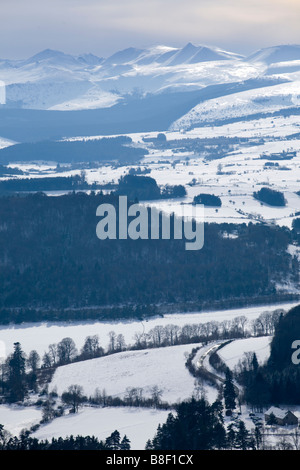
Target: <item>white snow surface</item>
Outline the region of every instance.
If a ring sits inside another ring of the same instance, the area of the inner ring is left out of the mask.
[[[239,117],[244,117],[248,115],[260,113],[274,112],[284,108],[299,106],[300,102],[300,81],[297,80],[293,82],[275,85],[252,90],[244,91],[226,96],[209,100],[199,104],[192,108],[189,112],[173,123],[171,129],[176,130],[189,128],[194,125],[205,122],[212,122],[223,119],[229,119]]]
[[[153,439],[159,425],[165,422],[170,411],[126,407],[108,408],[94,408],[86,407],[79,410],[77,414],[69,414],[56,419],[50,423],[41,426],[32,436],[42,440],[63,437],[65,438],[71,435],[94,436],[101,440],[105,440],[109,435],[117,429],[120,433],[122,439],[125,434],[131,442],[131,450],[143,450],[148,439]]]
[[[32,406],[28,406],[8,405],[0,404],[0,424],[2,424],[6,430],[10,432],[14,436],[18,436],[23,429],[27,429],[36,424],[38,424],[42,417],[41,409],[36,408]]]
[[[219,350],[218,354],[221,358],[227,365],[230,369],[234,369],[245,352],[255,352],[259,363],[261,364],[265,362],[268,358],[270,354],[270,345],[272,338],[271,336],[266,336],[260,337],[235,340],[230,343]]]
[[[15,144],[16,142],[10,140],[5,138],[0,137],[0,149],[10,146]]]
[[[0,76],[6,87],[7,102],[21,104],[24,108],[69,110],[111,106],[127,93],[134,94],[138,93],[142,96],[147,93],[158,93],[165,90],[196,90],[211,84],[237,81],[255,77],[266,69],[265,64],[244,61],[242,56],[213,47],[196,46],[189,44],[182,48],[171,48],[167,46],[150,47],[142,50],[131,48],[120,51],[105,60],[87,54],[77,57],[65,54],[59,51],[45,50],[26,60],[0,60]]]
[[[99,335],[100,345],[106,349],[109,341],[108,333],[113,330],[117,334],[123,334],[127,344],[134,344],[134,333],[148,333],[148,331],[157,325],[165,326],[171,324],[182,326],[186,324],[191,324],[204,323],[212,321],[222,322],[224,320],[231,320],[236,317],[245,315],[249,322],[255,319],[262,313],[267,311],[271,312],[278,309],[282,309],[286,311],[299,303],[296,302],[222,310],[201,312],[181,313],[167,314],[162,317],[156,317],[142,322],[137,320],[124,322],[120,321],[112,322],[107,321],[63,322],[44,322],[3,325],[0,326],[0,341],[3,342],[1,350],[9,354],[13,351],[13,343],[19,341],[26,355],[33,349],[37,350],[41,357],[47,351],[50,344],[57,343],[66,337],[70,337],[74,340],[78,350],[83,346],[85,338],[92,335]]]
[[[144,397],[150,397],[152,388],[157,385],[163,393],[161,399],[170,403],[175,403],[191,397],[194,391],[194,379],[185,366],[186,357],[197,344],[191,344],[135,351],[128,351],[114,354],[99,358],[74,363],[58,367],[55,372],[49,386],[50,390],[55,389],[59,395],[66,391],[70,385],[77,384],[82,386],[87,396],[93,396],[96,389],[105,390],[108,395],[125,397],[127,388],[142,388]]]
[[[130,48],[117,52],[107,59],[99,58],[90,54],[83,54],[79,57],[48,49],[26,60],[0,60],[0,76],[6,87],[7,101],[28,108],[69,110],[111,106],[128,93],[142,96],[148,93],[159,93],[165,91],[181,91],[198,90],[209,85],[233,83],[259,78],[281,77],[293,81],[297,76],[299,56],[299,47],[292,50],[292,46],[281,46],[260,51],[247,59],[236,53],[225,51],[215,47],[202,45],[198,46],[189,43],[180,49],[166,46],[154,46],[144,49]]]
[[[256,223],[261,221],[291,228],[293,222],[300,210],[300,197],[295,193],[299,191],[300,171],[300,156],[299,119],[297,115],[285,116],[265,117],[247,121],[245,116],[238,122],[219,126],[211,125],[196,127],[190,130],[165,131],[167,141],[178,140],[177,148],[156,149],[142,141],[144,137],[156,137],[159,132],[127,134],[132,138],[134,144],[147,148],[149,153],[140,164],[132,167],[142,166],[150,171],[149,175],[157,181],[158,185],[175,184],[184,185],[187,193],[185,198],[144,202],[144,204],[156,207],[163,211],[181,216],[183,211],[185,216],[192,217],[192,202],[194,197],[201,192],[218,195],[222,201],[222,207],[205,207],[205,222]],[[221,159],[206,160],[205,154],[180,149],[180,140],[189,139],[218,138],[216,137],[241,138],[252,139],[246,144],[235,144],[232,151],[225,152]],[[86,170],[86,178],[89,183],[115,183],[130,170],[129,166],[115,168],[109,164],[98,169]],[[273,207],[261,203],[253,197],[254,191],[259,191],[263,186],[283,192],[286,200],[286,207]],[[275,162],[277,165],[270,166],[266,158],[273,153],[289,152],[295,150],[296,156],[289,160],[285,159]],[[99,139],[104,136],[76,136],[67,140]],[[54,171],[49,171],[48,176],[55,176]],[[288,88],[292,84],[283,84]]]

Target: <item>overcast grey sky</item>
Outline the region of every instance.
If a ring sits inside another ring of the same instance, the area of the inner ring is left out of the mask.
[[[300,43],[300,0],[105,0],[0,0],[0,58],[20,58],[27,57],[47,48],[56,49],[75,54],[89,52],[105,57],[116,51],[130,46],[145,47],[154,44],[163,44],[180,47],[191,41],[195,44],[205,44],[218,46],[235,52],[246,53],[271,45]]]

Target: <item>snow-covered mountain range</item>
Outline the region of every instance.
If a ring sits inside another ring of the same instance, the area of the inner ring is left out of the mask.
[[[105,108],[110,107],[127,98],[178,91],[189,91],[200,90],[208,86],[235,83],[243,83],[248,80],[264,80],[259,91],[253,91],[253,96],[241,96],[242,103],[252,106],[261,108],[264,84],[268,87],[266,91],[267,99],[263,106],[274,108],[298,105],[298,97],[300,93],[300,45],[284,45],[263,49],[246,57],[214,47],[198,46],[189,43],[181,49],[165,46],[156,46],[145,49],[129,48],[118,52],[107,58],[100,58],[92,54],[84,54],[76,56],[48,49],[25,60],[16,60],[0,59],[0,80],[6,84],[6,108],[19,108],[53,110],[71,110]],[[197,120],[198,112],[207,112],[201,108],[192,111],[190,115],[178,124],[182,126]],[[223,101],[220,106],[224,116],[224,105]],[[271,89],[274,84],[275,99]],[[217,103],[212,103],[214,110]],[[268,100],[271,93],[272,99]]]

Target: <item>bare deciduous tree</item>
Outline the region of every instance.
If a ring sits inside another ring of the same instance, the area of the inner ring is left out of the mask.
[[[67,337],[65,338],[64,338],[58,343],[57,348],[58,356],[60,364],[65,364],[71,362],[72,359],[76,356],[77,352],[77,350],[74,342],[72,338],[68,337]]]
[[[79,407],[85,400],[86,399],[83,394],[83,388],[79,385],[75,384],[68,387],[68,390],[62,394],[62,401],[67,405],[72,405],[71,412],[75,413],[77,412]]]

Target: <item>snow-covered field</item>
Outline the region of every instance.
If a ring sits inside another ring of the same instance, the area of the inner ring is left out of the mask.
[[[36,424],[38,424],[42,417],[41,409],[36,408],[32,406],[25,407],[16,405],[8,405],[0,404],[0,424],[2,424],[6,430],[10,432],[13,436],[18,436],[23,429],[27,429]]]
[[[208,160],[192,151],[188,152],[184,150],[174,151],[170,148],[163,149],[155,149],[148,145],[149,153],[139,165],[150,170],[149,176],[153,177],[159,185],[176,184],[185,186],[188,195],[184,198],[143,202],[150,206],[154,206],[168,213],[174,212],[178,215],[192,216],[192,202],[194,197],[202,192],[218,195],[222,201],[222,206],[218,208],[212,207],[205,207],[205,222],[247,223],[264,221],[290,227],[300,208],[300,197],[295,193],[299,191],[300,171],[300,138],[289,139],[291,135],[299,132],[299,116],[279,116],[262,118],[251,121],[241,121],[221,126],[198,127],[186,132],[170,131],[165,132],[168,141],[173,140],[219,137],[243,137],[255,139],[246,144],[236,144],[231,152],[224,152],[222,159]],[[86,169],[87,182],[102,184],[115,183],[130,170],[130,166],[118,166],[105,165],[97,169]],[[264,186],[283,192],[286,199],[286,207],[272,207],[253,198],[253,192]],[[29,173],[22,177],[58,176],[55,170],[56,165],[40,166],[24,164],[19,167]],[[278,161],[276,166],[265,166],[266,159],[260,158],[263,154],[278,153],[285,151],[296,151],[297,155],[293,159]],[[128,134],[135,144],[146,147],[143,137],[156,137],[157,133],[146,133]],[[78,174],[80,170],[71,170],[67,169],[58,175],[65,176]],[[104,136],[73,137],[67,140],[97,139]],[[173,160],[180,160],[175,165]]]
[[[286,61],[284,48],[270,48],[249,59],[214,48],[202,48],[188,44],[181,49],[159,46],[143,50],[129,49],[103,60],[91,55],[76,57],[55,51],[47,50],[25,61],[0,61],[1,78],[5,81],[8,101],[31,109],[74,110],[111,107],[141,86],[140,94],[173,91],[200,90],[207,86],[217,84],[222,91],[218,98],[205,98],[178,119],[164,132],[168,141],[179,140],[178,148],[156,148],[144,141],[144,137],[156,137],[158,132],[129,133],[134,145],[146,147],[150,153],[136,166],[146,167],[159,185],[176,184],[185,186],[188,195],[183,199],[151,201],[144,201],[146,205],[155,206],[166,212],[189,217],[193,215],[192,198],[202,192],[218,195],[222,201],[222,208],[205,208],[205,222],[247,223],[264,221],[290,227],[300,209],[299,185],[300,179],[300,140],[297,135],[300,130],[299,116],[267,116],[248,120],[249,115],[273,112],[300,106],[300,60]],[[174,403],[191,397],[195,390],[194,379],[185,366],[186,356],[195,347],[201,347],[193,362],[200,362],[208,371],[215,372],[209,363],[209,351],[220,343],[216,342],[204,346],[194,344],[137,351],[127,351],[91,360],[71,364],[57,368],[48,388],[60,394],[73,384],[81,384],[87,396],[93,395],[96,389],[109,395],[124,397],[128,388],[141,388],[145,397],[151,396],[151,387],[157,386],[163,391],[162,400]],[[13,349],[13,343],[19,341],[26,354],[35,349],[42,356],[50,344],[57,343],[66,337],[72,337],[79,351],[88,335],[98,335],[102,347],[107,348],[110,330],[123,335],[127,344],[132,346],[135,333],[146,334],[155,326],[196,324],[213,321],[220,322],[242,316],[247,318],[246,328],[263,312],[292,308],[297,302],[217,311],[170,314],[146,321],[106,322],[95,321],[54,323],[50,322],[0,326],[0,363]],[[169,411],[125,407],[111,408],[82,407],[77,414],[65,415],[39,428],[33,435],[39,439],[75,435],[93,435],[103,440],[116,429],[130,438],[132,449],[143,449],[147,440],[153,438],[159,423],[165,422]],[[260,337],[233,341],[219,351],[219,355],[232,370],[246,352],[255,351],[259,362],[263,363],[269,356],[271,337]],[[41,410],[32,406],[25,407],[0,405],[0,423],[14,435],[39,422],[42,416]],[[199,152],[180,147],[183,139],[201,139],[218,137],[248,139],[248,143],[242,141],[224,152],[220,159],[210,160]],[[85,170],[88,183],[115,183],[130,170],[130,166],[115,166],[106,164],[99,168]],[[66,176],[77,174],[80,170],[67,168],[58,174],[55,162],[41,163],[12,164],[28,173],[20,178],[48,176]],[[264,186],[284,192],[287,203],[285,207],[271,207],[253,199],[253,192]],[[277,166],[265,166],[267,159],[261,159],[261,155],[285,151],[297,151],[296,158],[280,161]],[[229,83],[253,81],[261,79],[261,88],[250,89],[226,95]],[[205,383],[203,387],[209,401],[213,402],[217,397],[217,390]],[[247,407],[243,405],[241,417],[249,429],[254,428]],[[15,144],[3,135],[0,139],[0,149]],[[104,136],[75,136],[67,140],[96,139]],[[219,126],[215,123],[224,119],[235,119],[238,121]],[[288,253],[299,257],[299,250],[290,244]],[[299,291],[298,286],[284,286],[290,290]],[[289,55],[295,52],[292,46],[287,46]],[[277,59],[272,63],[275,50]]]
[[[203,126],[199,125],[191,129],[172,130],[168,129],[164,131],[167,141],[200,138],[198,139],[225,137],[255,138],[270,137],[285,137],[293,134],[299,132],[300,128],[299,118],[297,115],[285,116],[287,117],[280,116],[264,117],[248,120],[242,119],[237,122],[228,123],[221,125],[216,125],[212,124]],[[127,134],[135,144],[141,144],[145,145],[142,138],[156,138],[158,133],[156,130],[151,132],[147,132],[129,133]],[[67,141],[94,140],[108,137],[105,135],[98,135],[96,136],[80,136],[63,139]],[[114,134],[109,137],[117,137],[121,134]]]
[[[262,364],[267,360],[270,354],[270,345],[272,338],[271,336],[265,336],[263,337],[251,338],[236,340],[225,346],[218,351],[218,354],[230,369],[234,369],[245,352],[255,352],[259,363]]]
[[[108,395],[125,397],[127,388],[142,388],[144,397],[150,397],[152,388],[157,385],[163,393],[161,399],[170,403],[175,403],[191,397],[194,391],[194,379],[189,373],[185,366],[186,356],[195,347],[200,344],[191,344],[138,351],[127,351],[103,357],[66,365],[57,368],[49,386],[49,390],[56,389],[58,394],[62,394],[70,385],[77,384],[82,386],[87,397],[93,395],[96,389],[105,390]]]
[[[62,437],[82,435],[82,436],[93,435],[101,440],[105,440],[111,433],[117,429],[120,433],[122,438],[125,433],[130,440],[132,449],[144,449],[147,440],[153,438],[159,424],[163,424],[166,421],[169,411],[128,407],[106,408],[84,407],[79,410],[78,414],[67,414],[47,424],[42,425],[32,436],[41,439],[46,439],[51,440],[52,437]],[[25,407],[14,405],[0,405],[0,424],[14,436],[18,436],[23,429],[28,429],[32,426],[38,424],[42,417],[41,409],[36,408],[31,406]]]
[[[147,334],[152,328],[158,325],[165,326],[169,324],[177,325],[181,327],[186,324],[191,324],[204,323],[212,321],[221,322],[225,320],[231,320],[239,316],[245,316],[249,322],[255,319],[262,313],[267,311],[271,312],[278,309],[282,309],[286,311],[299,303],[296,302],[223,310],[200,312],[167,314],[162,317],[152,318],[147,321],[107,322],[94,321],[78,322],[62,322],[26,323],[18,325],[14,324],[0,326],[0,341],[2,341],[1,353],[11,354],[13,347],[13,343],[17,341],[21,343],[22,348],[26,354],[35,349],[42,357],[50,344],[57,343],[66,337],[71,337],[79,350],[83,345],[86,337],[92,335],[99,335],[100,345],[106,349],[109,341],[108,333],[113,330],[116,334],[123,334],[127,344],[134,344],[134,333],[143,333]]]
[[[50,50],[44,51],[24,61],[0,61],[1,76],[7,85],[8,100],[23,101],[23,105],[30,108],[77,109],[111,106],[129,92],[141,86],[141,97],[145,92],[159,93],[167,89],[179,90],[184,89],[199,90],[209,85],[218,84],[220,96],[216,97],[204,94],[199,103],[165,129],[167,141],[174,140],[225,137],[251,138],[248,143],[237,143],[232,151],[225,151],[219,160],[206,161],[201,153],[193,150],[166,148],[153,148],[152,144],[143,141],[143,137],[155,137],[158,132],[128,133],[134,143],[147,148],[149,153],[142,162],[159,185],[180,184],[186,186],[187,196],[184,200],[156,201],[150,203],[166,211],[180,215],[183,207],[187,216],[191,215],[191,203],[195,195],[203,192],[216,194],[222,198],[222,208],[205,208],[205,218],[207,222],[230,222],[234,223],[265,221],[290,227],[300,207],[300,198],[294,192],[299,191],[300,171],[300,139],[292,135],[299,133],[299,116],[267,116],[271,112],[300,107],[300,85],[299,46],[280,46],[259,51],[256,55],[247,58],[215,48],[197,47],[189,43],[180,49],[164,46],[157,46],[142,50],[132,49],[121,51],[106,60],[89,55],[77,57]],[[98,169],[86,169],[86,181],[102,183],[117,182],[120,177],[128,172],[129,167],[104,166]],[[253,198],[253,192],[265,186],[284,192],[287,202],[286,207],[276,208],[261,204]],[[262,153],[278,152],[293,150],[299,153],[291,160],[280,161],[277,167],[264,167],[265,160],[259,158]],[[234,93],[228,95],[228,83],[241,83]],[[215,123],[224,118],[229,119],[235,118],[239,121],[218,126]],[[75,136],[71,140],[94,139],[104,136]],[[53,166],[42,174],[49,176],[58,176]],[[0,141],[0,148],[10,144],[4,137]],[[60,176],[77,173],[66,169]],[[253,113],[260,115],[251,121],[247,118]],[[27,177],[43,175],[29,171]],[[271,55],[276,62],[269,62]],[[173,160],[181,160],[175,166]],[[194,186],[188,185],[194,179]]]
[[[80,435],[85,436],[89,435],[94,436],[101,440],[105,440],[109,435],[117,429],[121,433],[121,440],[125,434],[131,442],[131,450],[143,450],[148,439],[152,439],[156,432],[158,425],[162,424],[166,421],[169,411],[126,407],[108,408],[90,408],[86,407],[79,410],[77,415],[72,414],[63,416],[48,424],[42,425],[32,436],[41,439],[49,439],[54,438]]]

